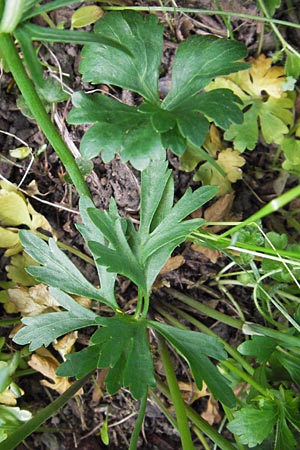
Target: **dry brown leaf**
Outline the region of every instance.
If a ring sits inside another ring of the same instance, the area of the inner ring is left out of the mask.
[[[219,258],[223,256],[222,252],[204,247],[194,244],[192,244],[191,249],[207,257],[212,263],[216,263]]]
[[[56,391],[61,394],[65,392],[72,384],[67,378],[63,377],[58,377],[55,372],[60,364],[58,360],[46,349],[42,347],[35,352],[28,363],[28,365],[38,372],[50,379],[52,382],[45,380],[41,380],[41,384],[46,387],[50,388]],[[83,393],[82,389],[75,395],[79,395]]]
[[[78,337],[78,331],[74,331],[64,336],[55,343],[52,344],[55,350],[59,353],[63,360],[64,358],[65,360],[65,355],[66,355],[72,352],[75,343]]]
[[[183,394],[183,398],[187,404],[191,405],[194,402],[200,398],[204,397],[208,397],[207,408],[201,415],[210,425],[221,422],[222,418],[219,412],[219,406],[218,402],[214,400],[210,392],[208,391],[207,386],[204,382],[201,390],[199,390],[195,383],[178,382],[180,390],[184,392]]]
[[[46,285],[42,284],[39,284],[30,288],[22,287],[12,289],[8,289],[9,301],[6,303],[5,308],[8,313],[15,313],[20,312],[24,316],[33,316],[38,315],[46,311],[57,310],[58,306],[59,306],[57,302],[50,294]]]
[[[217,401],[210,395],[208,399],[207,405],[207,409],[202,414],[201,412],[201,417],[207,421],[210,425],[217,424],[221,423],[222,418],[219,412],[219,405]]]
[[[179,385],[179,389],[183,392],[182,396],[185,402],[190,405],[194,402],[200,398],[205,397],[210,395],[208,391],[207,392],[207,387],[205,383],[204,382],[201,390],[199,390],[195,383],[190,382],[192,383],[179,382],[178,385]]]
[[[230,193],[225,195],[217,200],[216,202],[205,210],[204,217],[206,221],[211,222],[235,222],[240,220],[240,216],[234,216],[231,212],[234,199],[234,193]],[[216,233],[224,228],[224,226],[213,226],[209,227],[209,231]]]
[[[185,261],[184,257],[181,255],[176,255],[178,256],[170,257],[168,260],[161,270],[160,273],[160,275],[170,272],[177,269],[183,265]]]

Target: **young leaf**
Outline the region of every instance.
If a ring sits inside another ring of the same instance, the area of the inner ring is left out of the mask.
[[[50,313],[32,317],[23,318],[22,321],[25,327],[20,329],[14,337],[13,341],[20,345],[30,344],[29,348],[32,352],[43,345],[46,347],[57,338],[74,330],[90,326],[96,325],[96,314],[85,308],[80,305],[69,296],[58,289],[53,288],[49,291],[56,299],[60,305],[68,311],[65,312]]]
[[[84,47],[82,54],[82,61],[80,65],[80,70],[83,75],[83,79],[94,84],[104,83],[114,85],[137,92],[146,99],[153,103],[157,103],[159,100],[157,85],[162,52],[163,34],[163,27],[154,15],[149,15],[144,17],[140,14],[128,11],[107,14],[96,24],[94,30],[97,35],[116,40],[121,43],[126,42],[126,47],[131,51],[131,56],[119,50],[94,44],[89,44]]]
[[[146,291],[146,282],[144,272],[139,260],[134,253],[129,243],[126,234],[129,225],[129,221],[124,220],[117,214],[115,201],[111,199],[109,211],[101,211],[94,208],[87,210],[90,218],[103,235],[111,244],[110,248],[97,241],[93,241],[89,242],[89,247],[96,258],[97,263],[107,267],[107,271],[118,273],[126,276],[136,284]],[[136,234],[133,230],[131,235],[136,238]]]
[[[186,359],[190,366],[196,383],[199,389],[201,389],[203,379],[214,397],[229,407],[235,406],[235,397],[232,391],[216,367],[210,362],[209,357],[219,360],[223,360],[228,357],[223,347],[216,338],[198,332],[182,330],[157,322],[149,321],[149,325],[156,330],[169,341],[172,346]]]
[[[32,233],[22,230],[20,233],[20,239],[25,251],[34,259],[42,265],[40,266],[29,266],[27,269],[28,273],[33,276],[39,281],[49,285],[66,291],[72,294],[83,296],[102,302],[115,309],[115,304],[101,296],[100,291],[87,281],[81,273],[71,261],[58,247],[53,239],[49,239],[49,245]]]
[[[172,207],[174,187],[170,177],[170,172],[167,168],[166,162],[160,161],[153,161],[143,173],[141,191],[141,222],[139,230],[135,230],[130,221],[123,219],[117,214],[115,202],[111,202],[109,212],[92,209],[87,209],[91,219],[103,235],[111,244],[110,249],[97,241],[91,241],[89,245],[98,262],[107,267],[109,271],[125,275],[146,292],[150,291],[157,275],[168,259],[175,247],[185,240],[188,234],[203,224],[203,219],[196,219],[184,221],[186,217],[213,197],[217,188],[208,186],[200,188],[193,192],[189,189],[176,205]],[[150,180],[153,175],[155,182]]]
[[[270,434],[277,421],[279,413],[277,406],[273,401],[265,400],[260,409],[251,407],[245,407],[233,414],[234,419],[231,421],[227,427],[232,433],[238,436],[241,444],[247,445],[251,448],[263,442]]]

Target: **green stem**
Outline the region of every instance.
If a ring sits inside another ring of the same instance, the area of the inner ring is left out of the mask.
[[[269,19],[271,18],[268,12],[263,0],[258,0],[258,4],[260,9],[268,20],[270,21],[270,25],[272,28],[275,35],[276,35],[280,42],[284,50],[288,49],[290,52],[296,55],[300,58],[300,54],[286,41],[280,32],[275,24]]]
[[[262,387],[259,383],[257,383],[255,379],[251,376],[246,373],[238,367],[230,362],[231,361],[222,361],[222,365],[235,374],[244,381],[250,385],[256,390],[266,397],[268,396],[268,391]]]
[[[184,406],[187,415],[190,420],[207,436],[217,445],[223,450],[236,450],[235,446],[228,441],[222,436],[211,426],[188,405],[184,404]],[[170,400],[172,399],[171,394],[167,387],[161,380],[157,379],[157,386],[160,391]]]
[[[30,435],[35,431],[48,419],[52,416],[69,401],[88,380],[91,374],[88,374],[83,378],[73,383],[70,388],[66,391],[50,404],[39,412],[31,419],[27,422],[20,426],[16,431],[9,435],[6,440],[0,443],[0,450],[15,449],[24,439]]]
[[[204,314],[209,317],[213,318],[234,328],[241,330],[243,326],[244,322],[241,320],[233,318],[227,315],[207,306],[202,304],[198,299],[198,301],[174,289],[170,288],[166,290],[166,292],[182,302],[194,308],[198,311]]]
[[[143,422],[145,415],[147,403],[148,394],[147,390],[141,400],[140,405],[138,416],[136,422],[133,433],[132,434],[130,442],[129,450],[136,450],[138,442],[138,440],[141,430]]]
[[[170,12],[198,14],[209,15],[218,15],[228,17],[236,17],[242,19],[248,19],[259,22],[274,23],[280,25],[296,28],[300,28],[300,24],[282,20],[272,18],[268,18],[249,14],[230,11],[221,11],[209,10],[197,8],[186,8],[162,7],[148,6],[150,7],[130,6],[102,6],[102,9],[108,11],[118,11],[129,10],[141,12]]]
[[[0,34],[0,49],[19,88],[27,104],[38,124],[63,163],[71,178],[80,196],[81,195],[86,195],[90,197],[90,192],[78,167],[75,160],[55,127],[51,121],[36,91],[32,82],[28,76],[21,61],[11,36],[7,34]]]
[[[258,211],[242,222],[238,225],[237,225],[220,235],[221,238],[225,237],[234,233],[248,225],[255,222],[272,213],[278,210],[296,198],[300,195],[300,186],[297,186],[286,192],[277,198],[274,199]]]
[[[183,450],[195,450],[192,440],[187,417],[186,413],[185,404],[182,398],[175,373],[172,364],[168,349],[164,339],[157,334],[158,344],[160,354],[168,384],[177,419],[178,429],[179,432]]]

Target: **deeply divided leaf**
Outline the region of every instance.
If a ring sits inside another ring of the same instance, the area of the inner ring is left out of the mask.
[[[146,292],[150,292],[156,277],[172,252],[194,230],[203,224],[203,219],[184,220],[187,216],[207,202],[215,195],[217,188],[209,186],[199,188],[193,192],[189,189],[182,198],[173,207],[174,188],[170,170],[167,169],[167,163],[162,161],[153,161],[142,174],[141,197],[141,220],[139,230],[135,229],[130,221],[121,218],[117,213],[115,202],[111,202],[110,211],[100,211],[94,208],[86,209],[94,224],[111,245],[109,248],[98,241],[90,241],[89,246],[98,263],[107,267],[109,271],[119,273],[127,277]]]
[[[154,369],[151,355],[147,338],[147,322],[140,320],[138,321],[129,316],[123,315],[117,315],[111,318],[98,318],[100,327],[93,335],[91,341],[92,345],[88,348],[78,353],[72,354],[67,356],[67,361],[60,368],[58,372],[59,376],[66,376],[73,375],[80,378],[94,368],[110,368],[105,380],[107,389],[110,394],[116,393],[121,387],[125,387],[129,388],[134,398],[139,399],[146,393],[149,386],[155,386]]]
[[[201,389],[203,380],[204,380],[214,397],[226,405],[230,407],[234,406],[235,402],[235,398],[231,389],[221,374],[209,358],[213,358],[219,360],[225,360],[227,356],[222,344],[215,338],[198,332],[182,330],[157,322],[149,321],[150,326],[159,332],[188,362],[192,371],[197,386]]]
[[[29,266],[27,269],[28,273],[33,276],[39,281],[49,285],[60,289],[72,294],[83,296],[100,301],[114,308],[115,306],[111,301],[102,297],[100,290],[94,287],[82,274],[71,261],[59,248],[52,238],[49,239],[49,245],[32,233],[22,230],[20,233],[20,239],[26,253],[38,262],[41,266]]]
[[[18,344],[23,345],[30,344],[29,350],[33,351],[42,346],[46,347],[57,338],[72,331],[89,326],[96,325],[96,314],[78,304],[78,303],[69,296],[55,288],[51,289],[51,293],[60,305],[68,311],[62,312],[49,313],[32,317],[26,317],[22,319],[22,323],[26,326],[18,331],[13,340]]]

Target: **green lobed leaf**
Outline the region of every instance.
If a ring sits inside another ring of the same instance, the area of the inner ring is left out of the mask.
[[[85,134],[82,140],[80,148],[83,158],[87,159],[91,159],[101,153],[104,162],[108,162],[114,158],[117,153],[121,153],[123,161],[130,161],[137,169],[142,170],[148,164],[150,159],[164,159],[165,155],[159,133],[155,131],[151,123],[151,115],[140,112],[138,108],[126,105],[103,95],[98,94],[88,95],[78,92],[73,95],[73,105],[76,107],[70,113],[68,117],[68,122],[72,124],[85,123],[95,123]]]
[[[114,291],[115,282],[116,278],[116,273],[107,272],[107,268],[99,264],[97,261],[96,255],[93,254],[92,250],[89,246],[89,241],[95,240],[101,244],[106,245],[105,239],[104,237],[91,219],[86,210],[95,206],[94,205],[91,199],[85,196],[81,196],[79,203],[79,207],[82,220],[84,224],[76,224],[76,227],[82,235],[94,258],[100,281],[100,294],[109,301],[117,307]]]
[[[241,70],[247,69],[249,65],[245,63],[238,61],[246,56],[246,49],[242,44],[236,41],[216,38],[212,36],[194,36],[179,44],[175,57],[172,72],[172,86],[167,96],[162,103],[164,109],[173,110],[180,107],[181,103],[185,101],[187,97],[192,97],[207,85],[210,81],[216,77],[232,73]]]
[[[121,386],[128,387],[134,398],[139,399],[144,395],[149,386],[155,386],[154,369],[151,355],[147,338],[147,321],[143,320],[137,320],[132,317],[124,315],[116,315],[111,318],[101,318],[101,327],[94,334],[91,339],[92,343],[100,346],[101,350],[99,356],[97,367],[100,368],[111,367],[106,379],[106,385],[109,393],[113,394],[118,391]]]
[[[129,222],[121,218],[115,211],[116,206],[115,201],[111,199],[109,211],[101,211],[94,208],[87,210],[91,220],[104,236],[111,244],[110,248],[97,241],[90,241],[89,246],[96,258],[97,263],[106,266],[108,271],[118,273],[127,277],[137,285],[141,287],[146,291],[146,282],[144,272],[139,260],[130,247],[126,233]],[[133,232],[133,237],[136,238],[136,233]]]
[[[68,119],[70,123],[95,123],[84,135],[81,145],[81,151],[84,158],[90,159],[101,153],[104,162],[108,162],[119,152],[124,161],[129,161],[139,170],[146,168],[150,161],[164,159],[166,149],[171,149],[176,155],[182,155],[190,142],[200,152],[211,119],[222,128],[226,129],[233,123],[242,123],[242,113],[238,105],[240,101],[230,90],[222,89],[198,95],[199,91],[216,76],[228,74],[234,71],[246,69],[250,66],[238,60],[245,56],[246,48],[238,42],[206,36],[195,36],[179,44],[174,63],[172,79],[172,87],[166,98],[160,103],[158,88],[158,71],[162,50],[162,28],[157,23],[157,19],[150,15],[145,17],[133,11],[107,13],[95,26],[96,35],[109,37],[126,43],[131,54],[111,47],[102,47],[96,44],[88,44],[83,48],[81,70],[86,81],[111,84],[137,92],[146,100],[137,108],[123,104],[116,100],[97,94],[88,97],[75,92],[73,99],[75,108],[71,112]],[[202,150],[202,156],[224,175],[219,167],[211,157]]]
[[[97,345],[91,345],[78,352],[73,353],[66,355],[66,361],[60,365],[56,371],[56,375],[62,377],[74,377],[77,379],[81,379],[89,373],[97,368],[97,364],[99,356],[101,350],[101,346]]]
[[[3,405],[0,405],[0,442],[4,441],[9,434],[15,430],[17,431],[21,424],[29,420],[32,416],[30,411],[20,409],[19,407]]]
[[[205,335],[204,333],[183,330],[157,322],[149,321],[149,325],[161,334],[187,361],[192,371],[196,383],[199,389],[201,389],[203,379],[214,397],[229,407],[233,407],[236,401],[233,393],[224,378],[215,366],[211,362],[209,357],[219,360],[223,360],[227,359],[227,355],[221,343],[214,337]]]
[[[167,163],[163,161],[153,161],[142,174],[141,197],[141,218],[140,227],[137,232],[131,222],[120,217],[117,212],[115,202],[112,200],[109,212],[92,209],[86,210],[94,224],[111,244],[110,249],[97,241],[90,241],[89,246],[98,263],[107,267],[109,271],[125,275],[146,292],[150,292],[156,277],[176,246],[183,242],[190,233],[204,223],[203,219],[196,219],[184,221],[186,217],[213,197],[217,188],[208,186],[200,188],[193,192],[189,189],[174,207],[173,203],[174,187],[171,175],[171,171],[167,169]]]
[[[83,296],[102,302],[115,309],[115,304],[101,296],[100,290],[96,288],[89,282],[85,278],[67,256],[60,250],[55,242],[51,237],[49,240],[49,245],[32,233],[27,231],[21,230],[19,233],[21,242],[27,254],[41,264],[41,266],[29,266],[27,269],[28,273],[33,276],[39,281],[49,285],[66,291],[72,294]]]
[[[239,437],[239,442],[246,445],[250,448],[262,443],[271,433],[277,421],[279,412],[276,403],[270,400],[265,400],[260,409],[252,407],[246,407],[232,414],[234,418],[227,427],[231,432]]]
[[[263,336],[254,336],[249,340],[244,342],[238,346],[238,351],[243,355],[251,356],[255,356],[258,362],[268,361],[271,355],[277,347],[278,343],[273,339],[269,337]]]
[[[44,314],[32,317],[26,317],[22,319],[22,324],[26,325],[17,332],[13,339],[17,344],[22,345],[30,344],[29,349],[31,352],[44,345],[46,347],[57,338],[72,331],[86,327],[96,325],[96,314],[82,306],[65,293],[55,288],[50,288],[50,293],[67,312],[57,312]]]
[[[158,89],[158,82],[159,68],[161,60],[163,39],[163,27],[154,15],[149,15],[145,17],[138,13],[131,11],[124,11],[122,12],[115,12],[106,14],[95,26],[94,30],[97,35],[102,37],[109,38],[120,43],[126,43],[126,47],[130,50],[131,56],[115,48],[100,46],[96,44],[89,44],[85,46],[82,52],[82,61],[80,65],[80,70],[83,75],[83,79],[94,84],[104,83],[111,84],[134,91],[153,103],[159,102]]]

